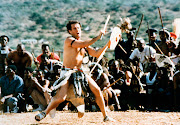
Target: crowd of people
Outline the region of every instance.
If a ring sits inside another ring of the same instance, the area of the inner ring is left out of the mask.
[[[43,111],[35,116],[35,120],[39,121],[46,117],[47,113],[54,117],[54,109],[61,110],[65,107],[71,110],[77,110],[79,118],[83,116],[84,110],[81,106],[82,105],[81,101],[73,100],[74,98],[83,98],[83,102],[85,102],[85,109],[91,111],[101,111],[105,121],[114,120],[107,115],[107,110],[116,111],[136,110],[147,111],[180,111],[180,103],[179,99],[180,93],[180,87],[179,83],[180,75],[180,60],[179,62],[180,47],[179,42],[175,33],[169,32],[166,28],[158,30],[151,28],[146,31],[149,40],[148,45],[143,38],[135,38],[136,28],[126,29],[127,39],[121,37],[114,51],[115,55],[114,59],[109,60],[104,56],[98,64],[96,64],[97,59],[103,52],[107,46],[110,47],[110,42],[98,50],[90,46],[98,40],[105,31],[101,31],[98,36],[89,40],[81,41],[81,24],[77,21],[70,21],[67,25],[67,31],[71,36],[66,39],[64,43],[63,61],[61,61],[59,56],[55,53],[50,51],[50,47],[48,43],[43,43],[41,49],[43,53],[36,57],[26,50],[24,44],[18,44],[16,50],[12,50],[7,44],[9,41],[9,37],[4,35],[0,37],[0,42],[1,44],[0,51],[0,107],[3,112],[13,112],[11,113],[27,112],[30,104],[33,108],[33,111]],[[72,88],[70,83],[72,83],[74,96],[72,99],[68,93],[72,91],[68,88]],[[88,61],[83,62],[84,54],[88,55]],[[32,68],[33,62],[36,66],[35,70]],[[160,40],[157,39],[158,33]]]

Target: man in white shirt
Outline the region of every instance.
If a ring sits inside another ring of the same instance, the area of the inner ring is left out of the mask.
[[[155,57],[156,51],[155,49],[150,46],[146,45],[144,39],[140,38],[138,38],[136,39],[137,43],[137,47],[139,48],[134,49],[134,50],[131,54],[128,61],[129,62],[136,58],[136,56],[139,60],[140,64],[140,68],[143,72],[144,71],[143,68],[144,65],[149,62],[152,62],[154,57]]]

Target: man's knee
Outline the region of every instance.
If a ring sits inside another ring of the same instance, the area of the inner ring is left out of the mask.
[[[14,110],[16,107],[17,109],[18,99],[14,97],[9,98],[7,100],[7,104],[6,102],[7,106],[9,106],[10,111],[11,110]]]
[[[56,96],[52,97],[52,101],[54,101],[58,103],[64,102],[66,99],[65,97],[58,96],[56,93]]]

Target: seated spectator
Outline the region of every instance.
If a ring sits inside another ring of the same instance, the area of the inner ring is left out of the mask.
[[[16,74],[16,66],[12,65],[9,65],[6,70],[6,75],[0,78],[1,95],[0,100],[0,105],[3,105],[3,111],[6,112],[18,113],[20,106],[19,107],[22,98],[23,88],[24,86],[23,79],[17,75]]]
[[[45,54],[44,53],[41,57],[40,69],[43,71],[45,76],[44,75],[45,79],[51,80],[50,76],[51,76],[52,73],[54,73],[53,68],[53,66],[54,64],[60,62],[56,60],[49,59],[49,56]]]
[[[155,91],[156,86],[157,74],[157,68],[156,63],[150,63],[149,72],[148,72],[143,76],[141,80],[143,81],[143,79],[146,85],[146,97],[147,101],[146,102],[147,110],[152,111],[150,110],[155,110],[156,108],[155,100],[154,99],[156,95],[154,91]]]
[[[157,72],[156,83],[155,82],[156,86],[155,91],[157,94],[155,98],[156,98],[156,102],[158,106],[158,109],[162,111],[169,109],[172,109],[173,95],[173,81],[169,80],[169,75],[168,68],[164,67],[160,67],[162,68],[159,68]]]
[[[103,69],[101,65],[99,63],[92,72],[92,76],[91,76],[94,81],[95,81],[102,91],[105,99],[106,105],[107,106],[111,107],[111,110],[114,110],[115,106],[114,108],[113,104],[116,105],[118,111],[120,108],[120,106],[119,101],[117,97],[117,93],[115,93],[119,90],[116,91],[114,90],[110,87],[110,83],[108,77],[103,71]],[[96,63],[91,63],[90,67],[89,65],[90,69],[92,69],[95,64]],[[119,92],[118,94],[120,94],[120,89]]]
[[[50,97],[48,93],[49,92],[51,91],[48,89],[49,83],[49,81],[44,79],[42,72],[43,71],[38,70],[36,73],[36,77],[33,77],[33,72],[31,71],[33,71],[30,67],[26,68],[25,72],[25,76],[24,80],[26,91],[26,99],[29,96],[31,96],[34,102],[34,104],[38,104],[40,106],[36,109],[32,111],[43,110],[44,110],[48,104],[50,99]]]
[[[37,58],[37,60],[40,64],[41,62],[41,57],[44,53],[45,54],[50,58],[48,59],[56,60],[60,61],[60,57],[55,53],[54,52],[50,52],[49,44],[47,43],[43,43],[41,48],[42,50],[42,54],[40,54]]]
[[[54,73],[52,73],[50,77],[51,77],[51,82],[50,80],[52,86],[54,82],[60,78],[61,69],[63,65],[62,64],[61,62],[58,62],[53,65],[53,69]]]

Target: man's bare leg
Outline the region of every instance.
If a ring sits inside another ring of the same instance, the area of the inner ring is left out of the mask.
[[[105,104],[102,93],[101,92],[100,88],[96,83],[91,77],[87,76],[89,82],[89,86],[91,90],[95,96],[96,102],[100,109],[102,113],[104,118],[108,115],[107,114],[105,110]]]
[[[62,86],[61,86],[59,90],[57,90],[57,94],[51,99],[51,101],[48,106],[45,110],[45,111],[42,112],[46,115],[51,111],[51,110],[55,108],[61,103],[64,101],[65,101],[65,100],[67,96],[68,86],[68,81],[67,83]],[[41,120],[41,118],[37,118],[39,114],[35,116],[35,119],[39,121]]]
[[[88,82],[89,82],[89,86],[91,90],[95,96],[95,98],[96,102],[100,109],[102,113],[104,118],[104,122],[109,121],[116,121],[112,118],[108,117],[106,112],[105,109],[105,104],[103,96],[101,92],[100,88],[93,79],[89,76],[87,76]]]

